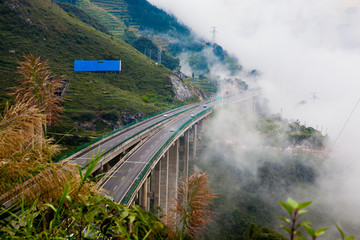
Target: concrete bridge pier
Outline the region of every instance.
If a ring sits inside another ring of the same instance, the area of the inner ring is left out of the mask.
[[[197,145],[198,129],[198,125],[196,124],[194,124],[193,129],[193,138],[192,153],[192,160],[196,160],[197,150]]]
[[[165,154],[159,161],[155,166],[151,173],[150,180],[150,191],[148,188],[148,194],[149,198],[148,201],[149,205],[149,209],[153,209],[155,210],[160,207],[167,214],[168,209],[174,206],[174,199],[177,198],[177,191],[179,171],[179,148],[180,142],[178,138],[173,144]]]
[[[161,161],[159,161],[156,165],[152,171],[151,176],[151,185],[152,199],[151,201],[153,204],[152,208],[155,210],[159,208],[157,207],[160,207],[160,182],[161,176],[160,172],[161,166]]]
[[[170,147],[169,152],[169,160],[168,165],[169,163],[168,172],[168,190],[167,188],[168,196],[168,207],[167,209],[171,208],[175,206],[175,202],[174,202],[177,197],[178,178],[179,172],[179,143],[180,143],[179,139],[175,141],[175,143]]]
[[[196,125],[183,133],[182,140],[178,139],[171,145],[167,152],[163,155],[155,166],[139,191],[139,203],[142,208],[146,210],[155,210],[159,208],[166,214],[169,210],[171,208],[175,206],[175,200],[177,197],[177,189],[179,181],[179,175],[181,175],[181,180],[186,181],[189,176],[189,161],[192,159],[196,159],[197,146],[198,142],[198,133],[203,123],[200,126]],[[182,152],[180,156],[180,145],[185,144],[181,146]]]
[[[184,152],[183,161],[184,165],[183,174],[184,180],[185,182],[188,178],[189,170],[189,155],[190,150],[189,143],[190,136],[189,135],[189,130],[184,133],[185,141]]]
[[[148,194],[150,191],[150,177],[146,178],[140,190],[139,195],[139,204],[144,210],[149,211],[150,209],[150,204],[149,194]]]
[[[256,98],[251,98],[246,100],[245,100],[239,103],[238,102],[239,107],[242,112],[249,113],[249,112],[252,113],[256,111],[256,100],[257,102]]]
[[[165,156],[160,160],[161,165],[160,166],[160,192],[159,190],[160,205],[161,209],[166,213],[167,212],[168,202],[168,183],[169,163],[169,152],[166,152]]]
[[[109,163],[105,163],[107,164],[102,165],[102,171],[103,173],[108,172],[111,168],[110,164]]]
[[[109,163],[110,162],[103,164],[97,169],[97,170],[92,173],[92,177],[93,175],[94,177],[103,173],[108,173],[106,172],[110,171],[111,167]],[[101,180],[101,179],[102,178],[98,179]]]

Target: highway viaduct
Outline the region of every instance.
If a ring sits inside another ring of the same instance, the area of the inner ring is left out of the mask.
[[[191,104],[171,110],[146,119],[133,125],[107,135],[107,136],[67,157],[62,161],[73,163],[85,168],[91,160],[97,156],[98,162],[93,171],[92,175],[105,174],[98,183],[102,188],[102,193],[107,195],[117,202],[129,205],[136,203],[146,210],[161,208],[165,213],[172,206],[177,195],[176,190],[179,182],[187,180],[189,173],[189,161],[196,158],[198,137],[200,132],[204,130],[205,123],[210,117],[215,108],[219,107],[224,103],[224,99]],[[260,93],[258,90],[249,90],[238,96],[233,96],[229,99],[225,99],[232,104],[236,104],[244,111],[250,112],[255,111],[256,100]]]

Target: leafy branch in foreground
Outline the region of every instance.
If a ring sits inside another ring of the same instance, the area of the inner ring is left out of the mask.
[[[302,232],[298,229],[304,225],[305,230],[310,236],[312,240],[316,240],[319,236],[323,235],[328,228],[323,228],[316,230],[309,226],[311,223],[306,221],[302,222],[298,222],[298,218],[309,211],[303,209],[307,207],[313,202],[308,202],[298,203],[294,200],[292,198],[288,198],[287,201],[288,203],[279,200],[280,205],[290,214],[290,218],[279,217],[277,218],[283,221],[288,225],[281,225],[282,228],[289,233],[291,240],[295,239],[298,240],[308,240],[302,234]],[[345,235],[338,225],[335,225],[339,232],[342,240],[357,240],[353,236],[349,236],[345,237]]]
[[[356,240],[355,237],[351,236],[345,236],[344,232],[342,231],[340,227],[336,224],[335,225],[341,236],[341,240]]]
[[[298,230],[301,226],[304,226],[310,224],[310,222],[302,222],[298,223],[298,218],[309,211],[303,209],[307,207],[312,203],[310,202],[298,203],[294,200],[290,198],[287,199],[288,203],[281,201],[279,201],[280,205],[289,213],[290,217],[290,220],[289,218],[279,217],[277,218],[283,221],[287,224],[287,226],[283,225],[281,225],[282,228],[286,230],[289,234],[291,240],[295,239],[296,236],[301,237],[301,232],[302,231]]]

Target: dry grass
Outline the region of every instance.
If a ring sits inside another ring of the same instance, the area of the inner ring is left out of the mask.
[[[21,192],[25,193],[26,198],[29,199],[40,196],[43,200],[57,198],[62,192],[64,186],[64,182],[70,182],[75,190],[80,184],[77,168],[60,164],[51,163],[51,157],[59,151],[59,147],[55,144],[51,144],[51,140],[45,139],[42,133],[45,120],[45,115],[36,107],[30,106],[28,102],[20,102],[10,107],[7,105],[4,113],[0,117],[0,193],[2,200],[7,199]]]
[[[170,235],[172,239],[183,239],[185,235],[189,235],[195,238],[203,231],[207,223],[211,221],[211,217],[214,213],[207,209],[208,207],[216,196],[212,191],[210,187],[207,173],[200,174],[197,170],[186,182],[182,182],[177,191],[178,195],[178,199],[175,199],[176,203],[175,208],[170,210],[166,220],[167,224],[172,231]]]
[[[60,150],[57,144],[52,144],[52,140],[46,138],[44,133],[46,125],[54,121],[61,108],[59,104],[59,98],[54,94],[63,78],[58,78],[52,77],[46,61],[41,61],[40,57],[31,56],[25,56],[23,62],[19,62],[18,72],[21,74],[20,85],[14,88],[15,103],[11,107],[8,102],[0,119],[0,203],[13,199],[16,196],[23,195],[26,200],[32,200],[39,197],[39,204],[57,199],[63,193],[65,182],[71,187],[70,192],[78,194],[78,189],[81,189],[82,195],[86,196],[91,190],[92,186],[85,184],[78,174],[78,169],[74,166],[52,163],[51,158]]]
[[[29,178],[33,173],[39,170],[44,162],[48,162],[49,158],[58,151],[57,146],[49,144],[49,140],[44,139],[42,133],[45,120],[45,115],[41,113],[39,109],[33,106],[30,106],[28,102],[20,102],[10,107],[9,107],[8,103],[4,113],[0,118],[0,171],[2,176],[0,182],[0,193],[2,194],[11,189],[13,184],[22,182]]]
[[[38,107],[46,116],[46,121],[48,125],[52,124],[57,118],[62,109],[60,102],[63,100],[56,93],[61,88],[61,84],[64,80],[65,76],[54,77],[49,67],[48,60],[42,61],[40,57],[31,54],[28,56],[23,56],[24,61],[19,61],[18,72],[22,77],[17,81],[21,84],[12,88],[13,92],[9,95],[15,96],[15,102],[22,101],[29,102],[30,105]]]

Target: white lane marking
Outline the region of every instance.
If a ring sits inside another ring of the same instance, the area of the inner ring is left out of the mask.
[[[144,157],[143,156],[142,154],[140,158]]]
[[[131,168],[127,171],[130,172],[132,168]]]
[[[118,187],[116,186],[112,189],[114,190]]]
[[[149,151],[147,148],[146,153]]]

